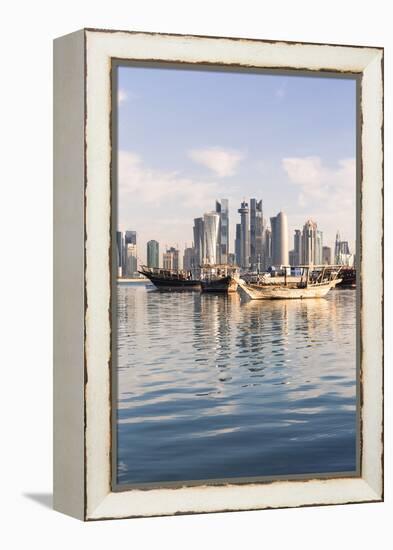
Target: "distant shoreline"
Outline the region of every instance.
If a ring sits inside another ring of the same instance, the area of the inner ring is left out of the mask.
[[[149,280],[146,278],[117,278],[117,284],[135,283],[136,284],[146,284]]]

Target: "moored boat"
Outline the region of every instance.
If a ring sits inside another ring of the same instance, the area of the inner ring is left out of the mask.
[[[182,270],[170,270],[159,268],[153,268],[145,266],[141,266],[139,272],[150,280],[157,289],[173,291],[178,290],[200,290],[201,286],[200,280],[194,278],[191,272]]]
[[[236,292],[238,287],[237,274],[238,276],[238,270],[236,266],[230,266],[225,264],[213,265],[208,264],[201,266],[201,288],[202,292],[221,293],[229,293]]]
[[[340,272],[340,277],[341,281],[337,284],[337,288],[356,288],[356,268],[352,267],[343,267]]]
[[[302,274],[299,280],[293,282],[285,277],[285,280],[279,284],[271,284],[270,282],[248,283],[239,279],[239,287],[251,300],[276,299],[295,299],[322,298],[333,288],[340,282],[339,275],[340,269],[335,266],[301,266]]]

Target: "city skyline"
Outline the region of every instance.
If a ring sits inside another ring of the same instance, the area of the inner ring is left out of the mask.
[[[119,71],[119,194],[118,229],[125,231],[134,228],[138,231],[139,254],[146,263],[146,243],[153,238],[159,241],[160,249],[177,245],[182,251],[194,241],[191,221],[214,209],[214,197],[226,197],[229,201],[229,252],[233,252],[238,210],[242,197],[262,197],[266,220],[283,210],[288,216],[289,246],[291,250],[293,230],[302,228],[308,218],[316,220],[324,233],[324,243],[333,247],[338,228],[354,251],[356,227],[355,207],[356,105],[355,81],[350,79],[249,74],[233,72],[121,67]]]
[[[183,247],[173,243],[161,245],[158,240],[150,239],[146,244],[146,262],[142,259],[144,244],[139,242],[137,230],[117,231],[116,236],[118,265],[122,267],[123,276],[134,274],[142,263],[151,267],[163,267],[167,269],[187,269],[196,268],[202,264],[236,263],[240,268],[263,271],[272,266],[333,263],[353,265],[356,250],[351,248],[347,240],[342,240],[338,229],[333,243],[325,243],[323,229],[318,225],[318,221],[307,218],[301,228],[296,228],[291,236],[289,231],[286,213],[281,211],[275,216],[265,217],[263,209],[263,199],[250,198],[242,201],[238,206],[235,222],[237,229],[234,240],[226,229],[230,220],[228,215],[229,205],[228,198],[215,199],[215,210],[204,212],[189,222],[192,227],[194,240]]]

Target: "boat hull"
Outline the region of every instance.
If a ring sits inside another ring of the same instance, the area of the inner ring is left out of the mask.
[[[263,285],[239,283],[239,287],[251,300],[268,300],[291,299],[298,299],[321,298],[325,297],[331,288],[335,287],[336,281],[329,281],[331,282],[314,285],[310,285],[306,287],[300,288],[285,286]]]
[[[354,268],[347,268],[342,270],[341,269],[340,275],[341,281],[338,285],[337,283],[337,288],[356,288],[356,269]]]
[[[201,280],[201,288],[203,292],[220,293],[229,293],[236,292],[238,287],[238,283],[234,278],[230,276],[226,276],[219,279],[211,280]]]
[[[144,274],[158,290],[169,291],[179,291],[196,290],[200,290],[201,286],[200,281],[192,279],[169,278],[165,277],[161,277],[147,272],[143,272],[143,276]]]

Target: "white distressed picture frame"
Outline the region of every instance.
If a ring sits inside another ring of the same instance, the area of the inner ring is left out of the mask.
[[[383,52],[381,48],[279,42],[85,29],[56,40],[54,48],[54,181],[55,193],[54,206],[55,222],[54,245],[55,269],[54,394],[54,509],[84,520],[149,516],[379,501],[383,499],[383,129]],[[134,489],[115,492],[111,490],[111,120],[111,68],[113,60],[154,61],[268,69],[356,73],[361,76],[360,125],[360,194],[358,198],[360,215],[360,407],[361,471],[359,477],[259,482],[239,484],[229,482],[218,486],[203,485],[175,488]]]

